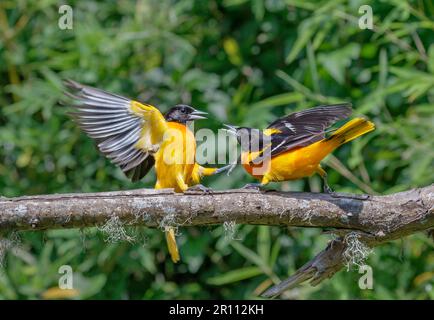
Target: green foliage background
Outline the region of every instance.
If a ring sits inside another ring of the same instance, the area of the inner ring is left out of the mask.
[[[61,96],[61,78],[69,78],[157,105],[163,110],[181,101],[210,112],[210,119],[197,124],[215,131],[224,123],[263,127],[272,119],[289,112],[321,104],[348,101],[353,103],[356,114],[364,114],[376,123],[378,130],[341,148],[326,161],[330,184],[338,191],[388,193],[429,185],[434,182],[434,3],[430,1],[308,0],[144,1],[68,1],[74,11],[73,30],[59,30],[58,23],[60,1],[1,0],[0,9],[0,194],[7,197],[36,194],[117,190],[153,186],[153,173],[137,184],[130,183],[115,166],[98,154],[92,142],[70,121],[57,103]],[[136,242],[107,243],[107,236],[97,229],[48,231],[7,235],[18,244],[4,256],[0,280],[0,299],[40,298],[46,290],[57,285],[59,265],[70,264],[75,272],[75,286],[81,299],[253,298],[268,285],[289,275],[324,247],[330,237],[315,229],[242,226],[180,229],[181,264],[173,265],[168,257],[160,230],[126,229]],[[374,272],[374,290],[359,290],[357,270],[344,271],[315,288],[305,285],[290,292],[284,298],[309,299],[434,299],[434,244],[423,233],[375,249],[368,261]],[[220,189],[238,187],[252,181],[239,167],[231,175],[205,180],[204,184]],[[271,186],[287,190],[320,191],[321,183],[317,176],[309,179]],[[362,30],[358,27],[359,7],[365,4],[373,6],[374,30]]]

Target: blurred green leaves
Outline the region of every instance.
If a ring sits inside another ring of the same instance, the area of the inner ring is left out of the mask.
[[[348,70],[351,65],[351,62],[359,57],[360,49],[360,45],[355,43],[351,43],[346,46],[340,49],[331,52],[320,54],[318,56],[318,60],[335,80],[342,85],[344,84],[345,76],[345,71]]]

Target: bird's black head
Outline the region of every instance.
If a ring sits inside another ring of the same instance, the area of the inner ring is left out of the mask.
[[[168,121],[180,123],[184,124],[189,121],[197,120],[202,119],[206,119],[206,117],[202,116],[208,113],[200,111],[199,111],[190,106],[181,104],[173,107],[165,114],[165,118],[167,122]]]
[[[236,127],[228,125],[224,125],[228,128],[227,131],[232,134],[236,136],[238,142],[241,146],[241,150],[244,151],[253,152],[261,150],[271,142],[271,138],[263,133],[263,131],[258,129],[245,127]]]

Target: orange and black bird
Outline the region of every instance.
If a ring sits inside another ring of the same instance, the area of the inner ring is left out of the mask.
[[[190,106],[181,104],[173,107],[164,115],[154,106],[129,99],[122,96],[78,83],[67,79],[64,84],[70,90],[64,93],[76,102],[71,105],[75,110],[69,113],[87,135],[94,139],[99,150],[116,165],[133,181],[137,181],[144,177],[154,165],[156,172],[156,189],[169,188],[174,188],[175,192],[184,192],[191,186],[197,185],[206,192],[206,188],[199,184],[202,177],[215,174],[217,169],[201,167],[195,160],[196,144],[194,133],[187,127],[187,122],[205,118],[205,112],[199,111]],[[178,262],[180,258],[173,227],[166,227],[165,231],[168,248],[173,262]]]
[[[325,157],[341,145],[375,129],[374,124],[364,118],[358,117],[351,120],[336,130],[326,130],[336,122],[347,118],[352,114],[351,104],[337,104],[335,105],[320,106],[289,114],[273,122],[264,130],[245,127],[237,127],[226,125],[228,131],[236,136],[241,148],[241,164],[248,173],[261,182],[257,184],[250,184],[245,187],[256,188],[274,182],[294,180],[310,176],[316,173],[323,178],[325,192],[332,193],[327,183],[327,175],[320,163]]]

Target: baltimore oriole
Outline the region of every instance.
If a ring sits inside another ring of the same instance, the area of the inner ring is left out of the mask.
[[[172,108],[164,115],[154,106],[136,101],[95,88],[83,85],[68,79],[65,84],[73,93],[65,92],[65,94],[79,103],[74,105],[76,111],[69,113],[84,131],[95,140],[100,151],[122,170],[132,181],[137,181],[144,177],[155,164],[157,181],[155,185],[155,189],[174,188],[175,192],[184,192],[191,186],[199,184],[201,177],[215,174],[217,169],[203,167],[195,162],[196,144],[194,135],[187,126],[187,122],[205,118],[205,112],[199,111],[188,105],[177,105]],[[178,262],[180,258],[173,227],[165,227],[167,245],[173,262]]]
[[[236,135],[238,141],[241,146],[241,164],[248,173],[260,181],[260,184],[251,184],[246,187],[260,187],[272,182],[294,180],[310,176],[316,173],[320,175],[324,182],[324,190],[328,193],[332,192],[327,183],[327,175],[320,164],[323,159],[341,145],[375,129],[374,123],[360,117],[351,120],[335,131],[326,131],[326,129],[339,120],[348,118],[352,112],[350,104],[336,104],[338,105],[320,106],[293,113],[278,119],[272,123],[264,130],[226,125],[229,129],[228,131]],[[332,132],[330,136],[326,137],[327,132]]]

